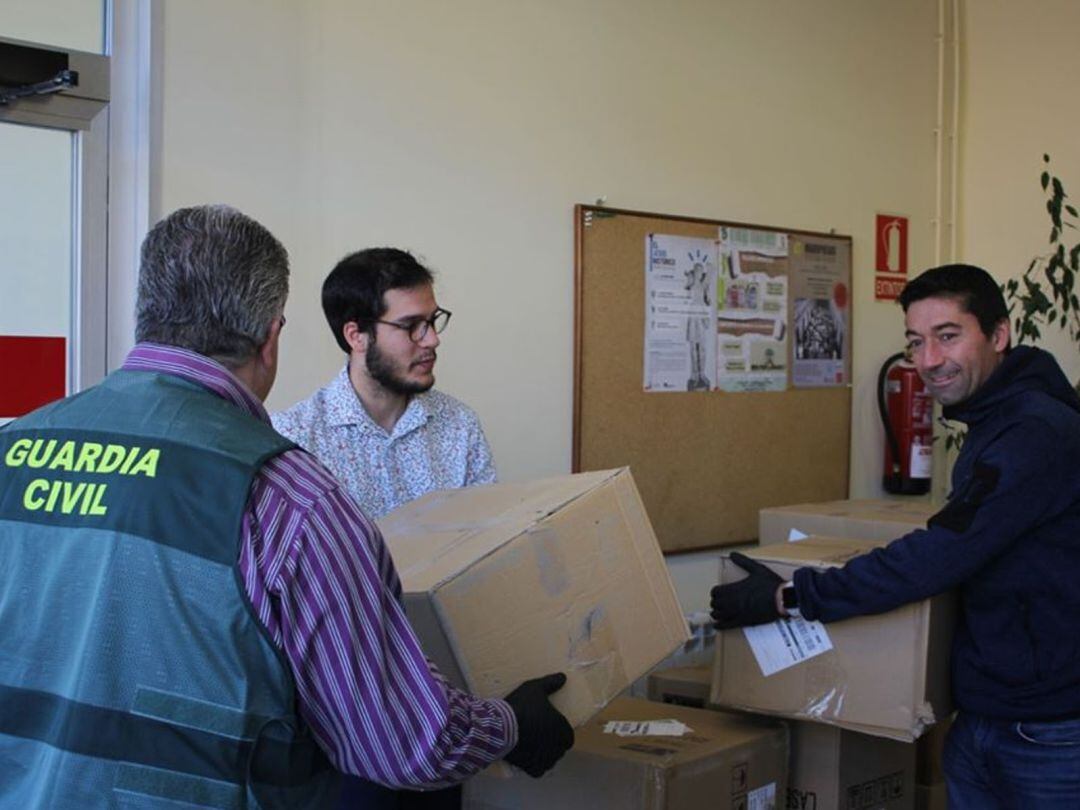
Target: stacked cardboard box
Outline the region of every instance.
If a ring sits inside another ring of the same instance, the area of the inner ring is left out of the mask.
[[[527,679],[553,672],[566,672],[568,680],[552,701],[576,727],[688,639],[687,626],[655,536],[628,469],[554,477],[538,481],[435,492],[400,507],[379,522],[400,575],[407,613],[426,652],[454,683],[482,697],[502,697]]]
[[[916,784],[916,810],[947,810],[948,806],[947,791],[946,786],[943,782],[930,785]]]
[[[790,752],[786,807],[795,810],[824,810],[828,808],[873,808],[877,810],[909,810],[917,804],[921,786],[917,784],[916,749],[910,744],[811,722],[791,721],[790,726]],[[649,678],[650,698],[679,705],[703,699],[704,679],[711,674],[703,668],[682,668],[653,673]]]
[[[648,675],[647,690],[647,698],[653,701],[696,708],[708,708],[712,679],[712,665],[692,667],[680,667],[657,671]]]
[[[714,703],[734,708],[832,724],[846,729],[909,741],[916,739],[927,727],[952,712],[947,666],[954,612],[952,597],[944,595],[878,615],[854,618],[827,626],[799,619],[720,633],[711,699]],[[838,566],[878,545],[855,540],[812,537],[796,543],[775,544],[746,552],[789,581],[797,568]],[[726,556],[721,564],[721,583],[742,580],[746,573]]]
[[[764,718],[755,718],[620,697],[578,730],[574,748],[542,779],[531,779],[519,773],[507,779],[485,773],[466,783],[465,806],[474,810],[696,810],[706,807],[724,810],[780,808],[785,798],[788,744],[785,724]]]
[[[947,806],[945,779],[942,763],[945,740],[952,723],[951,717],[937,724],[917,741],[916,790],[916,810],[944,810]]]
[[[929,518],[940,509],[922,497],[849,500],[791,505],[764,509],[759,512],[759,532],[761,545],[786,541],[793,530],[801,533],[887,542],[918,528],[924,528]],[[934,797],[934,801],[944,802],[944,778],[941,768],[941,754],[949,723],[945,721],[932,726],[916,743],[918,765],[916,779],[920,801]]]
[[[796,721],[791,724],[791,762],[789,780],[788,807],[810,810],[841,807],[845,810],[912,810],[915,806],[915,747],[909,743],[850,731],[820,723]]]
[[[925,528],[927,520],[939,510],[927,500],[875,499],[856,499],[791,505],[767,508],[759,511],[759,544],[764,545],[787,541],[793,529],[803,534],[889,542],[917,528]]]

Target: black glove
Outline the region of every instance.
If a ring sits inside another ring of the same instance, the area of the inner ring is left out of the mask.
[[[518,725],[518,743],[505,757],[506,761],[518,767],[534,778],[539,777],[551,768],[574,743],[574,730],[564,716],[550,703],[548,696],[559,690],[567,681],[564,673],[554,673],[543,677],[525,681],[505,698],[516,716]]]
[[[768,623],[781,617],[776,605],[776,593],[783,581],[781,577],[759,562],[737,552],[733,552],[730,557],[732,561],[748,572],[749,576],[737,582],[713,587],[711,591],[711,614],[716,628],[721,630]]]

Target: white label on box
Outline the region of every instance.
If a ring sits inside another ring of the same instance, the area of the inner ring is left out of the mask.
[[[830,650],[834,647],[822,623],[807,620],[800,618],[779,619],[769,624],[743,628],[744,633],[762,673],[766,677]]]
[[[674,719],[641,721],[610,721],[605,724],[604,734],[615,734],[620,737],[635,736],[682,736],[692,732],[693,730],[680,721]]]
[[[793,528],[789,530],[788,542],[796,542],[807,538],[810,536],[797,529]]]
[[[749,792],[747,796],[747,810],[775,810],[776,806],[776,788],[775,783],[770,783]]]

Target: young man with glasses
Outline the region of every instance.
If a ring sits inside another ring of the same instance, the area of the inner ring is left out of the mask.
[[[350,254],[339,262],[322,284],[322,305],[332,333],[349,360],[335,379],[308,399],[272,417],[277,430],[313,453],[336,474],[370,517],[377,518],[430,491],[492,483],[497,480],[492,455],[476,414],[457,399],[433,389],[439,337],[451,315],[439,307],[434,296],[432,273],[408,252],[392,248],[373,248]]]
[[[378,518],[429,491],[494,483],[496,474],[490,449],[475,412],[455,398],[433,389],[437,349],[451,313],[437,306],[433,288],[433,274],[408,252],[392,248],[374,248],[353,253],[340,260],[322,284],[322,306],[331,331],[349,360],[335,378],[311,397],[272,417],[274,428],[318,457],[335,475],[370,518]],[[432,793],[393,792],[362,780],[348,778],[339,810],[360,807],[437,810],[457,808],[462,804],[460,786]]]

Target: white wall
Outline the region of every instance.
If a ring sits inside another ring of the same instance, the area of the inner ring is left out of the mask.
[[[872,303],[872,228],[876,210],[911,216],[911,262],[916,267],[930,263],[933,203],[936,5],[932,0],[904,3],[826,0],[817,3],[686,0],[660,5],[645,0],[392,2],[245,0],[227,3],[190,0],[164,5],[161,211],[200,201],[230,201],[264,221],[291,249],[295,279],[279,383],[269,404],[283,408],[324,382],[341,362],[318,309],[318,286],[334,261],[347,251],[380,243],[407,247],[424,256],[439,272],[439,302],[456,313],[439,360],[439,385],[476,406],[489,434],[504,479],[565,472],[570,462],[572,371],[572,205],[605,195],[612,206],[835,231],[854,236],[855,377],[852,491],[857,495],[876,493],[881,439],[874,408],[873,379],[880,362],[900,344],[901,318],[892,305]]]
[[[1039,0],[1035,3],[981,2],[964,4],[964,86],[961,127],[960,242],[962,259],[983,266],[1000,279],[1020,275],[1035,255],[1048,253],[1050,222],[1039,180],[1044,152],[1051,154],[1051,170],[1061,178],[1067,191],[1080,198],[1080,153],[1075,135],[1080,124],[1080,109],[1076,107],[1075,42],[1080,26],[1080,4],[1067,0]],[[1053,351],[1072,381],[1080,375],[1080,354],[1068,338],[1043,331],[1050,338],[1040,344]],[[1066,236],[1071,246],[1078,238],[1075,230]]]

